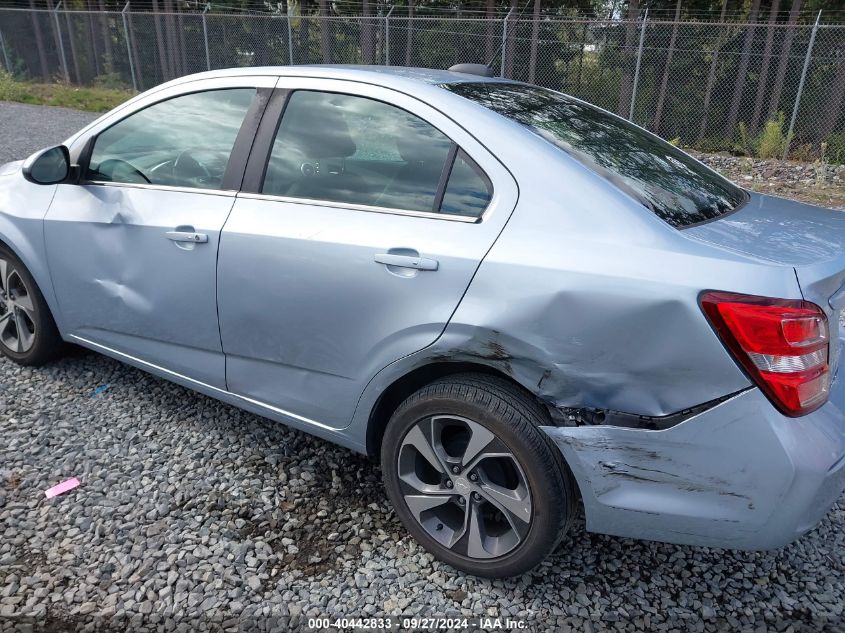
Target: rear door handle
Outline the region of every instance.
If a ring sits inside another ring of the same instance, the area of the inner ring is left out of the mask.
[[[170,240],[176,242],[201,243],[208,243],[208,235],[201,233],[177,231],[170,231],[166,233],[166,237]]]
[[[417,270],[434,271],[438,270],[438,261],[433,259],[426,258],[418,256],[402,255],[386,253],[379,253],[374,256],[375,262],[390,266],[413,269]]]

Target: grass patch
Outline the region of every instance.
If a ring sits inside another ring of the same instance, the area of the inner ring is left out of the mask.
[[[59,83],[38,83],[16,80],[4,72],[0,71],[0,101],[11,101],[37,105],[59,106],[95,112],[107,112],[136,94],[131,90],[122,88],[92,87],[82,87]]]
[[[785,120],[783,112],[779,112],[775,118],[768,120],[759,136],[757,144],[759,157],[766,159],[776,158],[780,158],[786,149],[787,143],[787,137],[783,129]]]

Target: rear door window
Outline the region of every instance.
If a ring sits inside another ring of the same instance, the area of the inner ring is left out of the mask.
[[[270,154],[261,192],[282,197],[410,211],[478,217],[483,211],[492,196],[490,181],[473,161],[438,129],[412,113],[384,102],[354,95],[303,90],[292,93],[285,108]]]
[[[450,154],[451,141],[438,130],[413,114],[376,100],[343,94],[296,90],[290,97],[273,145],[262,192],[282,196],[415,211],[433,212],[441,176]]]

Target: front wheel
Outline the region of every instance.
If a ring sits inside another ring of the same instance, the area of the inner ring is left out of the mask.
[[[4,248],[0,247],[0,353],[21,365],[37,366],[44,364],[55,357],[61,349],[62,341],[48,307],[33,278],[24,266],[14,255]]]
[[[574,512],[576,498],[572,477],[559,452],[538,427],[549,422],[539,405],[517,387],[501,378],[479,374],[460,374],[439,380],[414,393],[396,410],[388,425],[382,445],[381,461],[387,492],[397,513],[412,535],[437,558],[465,572],[484,577],[507,577],[524,573],[540,563],[555,547],[566,532]]]

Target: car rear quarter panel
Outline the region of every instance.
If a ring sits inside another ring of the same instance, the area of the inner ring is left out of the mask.
[[[443,336],[454,343],[446,356],[490,362],[555,407],[592,407],[650,416],[671,414],[744,389],[750,383],[722,345],[701,312],[697,299],[702,290],[713,289],[789,298],[802,298],[792,268],[730,253],[687,239],[616,188],[560,152],[547,157],[537,149],[532,155],[545,162],[541,170],[521,167],[516,173],[521,192],[519,204],[505,230],[490,251]]]

